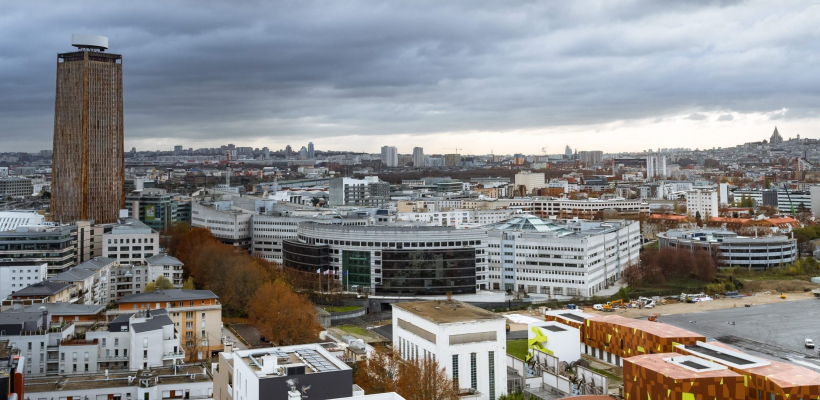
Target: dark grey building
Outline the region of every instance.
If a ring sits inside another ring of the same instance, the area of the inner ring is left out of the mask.
[[[47,264],[49,276],[65,271],[76,264],[77,257],[76,250],[76,225],[65,225],[61,226],[21,226],[14,230],[0,232],[0,258],[10,258],[20,261],[31,261],[36,260]]]

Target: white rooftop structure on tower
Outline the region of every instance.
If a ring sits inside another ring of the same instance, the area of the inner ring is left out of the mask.
[[[76,34],[72,34],[72,46],[82,49],[86,48],[95,49],[103,51],[108,49],[109,42],[107,37],[103,36],[83,34],[78,34],[74,33]]]

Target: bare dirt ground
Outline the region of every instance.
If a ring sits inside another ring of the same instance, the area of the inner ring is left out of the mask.
[[[752,296],[746,296],[738,299],[726,298],[694,303],[679,303],[659,305],[652,309],[642,309],[634,308],[618,309],[613,313],[605,313],[589,309],[583,311],[593,314],[616,314],[631,318],[646,317],[654,314],[665,315],[679,314],[724,309],[736,307],[743,307],[747,304],[765,304],[803,300],[814,298],[814,295],[810,292],[796,292],[786,293],[786,299],[780,299],[780,292],[772,291],[765,295],[766,292],[759,292]]]

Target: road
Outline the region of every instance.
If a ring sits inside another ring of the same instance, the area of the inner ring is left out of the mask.
[[[750,354],[774,360],[788,362],[820,371],[820,358],[816,350],[804,348],[804,340],[808,338],[816,341],[820,340],[820,299],[804,300],[765,304],[756,304],[750,307],[741,307],[673,315],[661,314],[659,320],[706,336],[708,340],[718,340]]]

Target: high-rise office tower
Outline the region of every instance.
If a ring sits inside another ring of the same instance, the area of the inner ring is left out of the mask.
[[[423,149],[422,147],[415,147],[413,150],[412,161],[414,165],[415,168],[421,168],[425,167],[425,163]]]
[[[315,158],[314,145],[311,141],[310,143],[309,141],[307,149],[308,155],[308,159],[313,159]]]
[[[292,156],[293,150],[292,152],[292,147],[289,145],[288,144],[285,148],[284,152],[285,154],[285,158],[288,159]]]
[[[54,220],[63,222],[92,219],[97,223],[114,223],[125,205],[124,190],[124,143],[122,73],[122,56],[103,52],[108,48],[108,38],[100,36],[74,34],[71,43],[78,51],[58,54],[54,128],[51,209]]]

